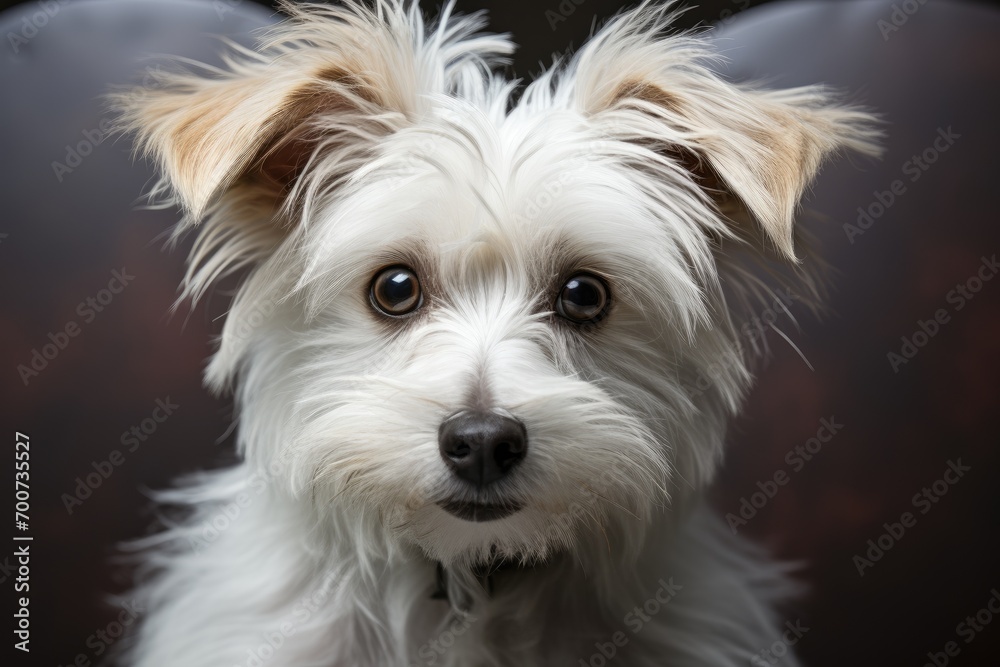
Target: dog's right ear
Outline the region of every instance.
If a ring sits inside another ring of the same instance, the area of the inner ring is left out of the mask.
[[[484,24],[484,16],[451,17],[449,3],[431,30],[427,30],[415,2],[406,8],[401,0],[380,0],[371,7],[352,2],[337,6],[296,4],[283,0],[280,7],[290,16],[265,34],[256,51],[234,46],[221,68],[200,67],[197,71],[176,72],[154,71],[143,87],[113,95],[111,103],[121,111],[119,129],[134,134],[136,151],[156,162],[161,178],[151,197],[181,206],[185,216],[178,233],[201,223],[190,258],[182,297],[199,298],[211,283],[243,266],[253,265],[269,255],[293,227],[298,197],[311,188],[328,190],[370,159],[373,144],[427,112],[433,95],[451,93],[473,77],[467,75],[502,61],[513,49],[505,36],[476,33]],[[309,162],[322,160],[321,183],[306,179]]]
[[[357,7],[320,9],[284,6],[292,17],[275,30],[257,53],[238,48],[221,69],[204,68],[199,72],[169,73],[157,70],[144,87],[117,95],[114,102],[122,111],[121,128],[135,133],[137,150],[156,161],[164,180],[161,190],[168,190],[193,223],[198,221],[221,195],[239,181],[249,179],[279,195],[285,193],[321,141],[333,145],[358,139],[375,126],[386,132],[402,125],[416,110],[418,99],[411,17],[380,5],[378,13]]]

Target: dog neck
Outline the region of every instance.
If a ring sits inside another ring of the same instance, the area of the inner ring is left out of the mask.
[[[496,588],[498,578],[512,576],[525,572],[535,570],[548,562],[526,563],[518,559],[499,557],[486,563],[478,564],[472,568],[472,575],[481,585],[487,596],[492,596]],[[434,600],[448,600],[452,606],[462,611],[467,611],[468,605],[465,600],[455,600],[449,595],[448,576],[447,570],[441,562],[435,561],[435,578],[434,587],[430,597]]]

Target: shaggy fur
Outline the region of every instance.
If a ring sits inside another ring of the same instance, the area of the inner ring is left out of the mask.
[[[252,666],[401,667],[410,665],[551,667],[601,664],[612,646],[615,664],[636,666],[741,665],[781,636],[782,622],[773,605],[791,590],[780,568],[734,535],[698,500],[720,461],[727,420],[737,412],[750,386],[752,356],[738,330],[757,298],[767,298],[764,265],[780,281],[799,280],[807,296],[815,287],[796,263],[793,219],[801,196],[826,156],[843,149],[874,153],[872,118],[815,87],[776,91],[731,85],[711,73],[709,50],[697,34],[670,34],[671,5],[646,4],[609,22],[572,58],[555,64],[515,97],[516,85],[494,72],[514,48],[506,36],[481,34],[483,16],[454,17],[451,4],[428,26],[415,6],[381,0],[374,7],[284,5],[289,16],[252,51],[234,48],[223,67],[165,73],[156,85],[118,95],[124,125],[164,174],[155,194],[185,211],[178,231],[196,234],[182,296],[196,300],[223,276],[245,273],[206,376],[210,388],[236,392],[240,464],[191,477],[159,499],[186,509],[167,531],[140,542],[147,574],[136,592],[147,611],[122,664],[144,667]],[[526,427],[531,449],[513,474],[477,493],[457,483],[438,452],[438,425],[454,412],[472,407],[514,414]],[[594,325],[577,326],[553,313],[554,297],[568,276],[582,270],[603,276],[614,300],[608,316]],[[395,321],[375,313],[367,295],[373,274],[399,263],[418,273],[426,302],[413,316]],[[450,497],[522,504],[522,510],[500,520],[472,523],[445,512],[437,502]]]

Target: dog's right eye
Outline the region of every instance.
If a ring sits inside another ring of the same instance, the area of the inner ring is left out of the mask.
[[[383,314],[394,317],[404,316],[418,309],[422,304],[422,296],[419,281],[415,272],[404,266],[393,266],[382,270],[374,277],[370,289],[370,299],[373,306]]]

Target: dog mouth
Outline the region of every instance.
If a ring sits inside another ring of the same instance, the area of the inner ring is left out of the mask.
[[[439,506],[452,515],[463,520],[473,522],[487,522],[502,519],[515,513],[521,509],[521,504],[511,501],[500,503],[482,503],[451,499],[438,502]]]

